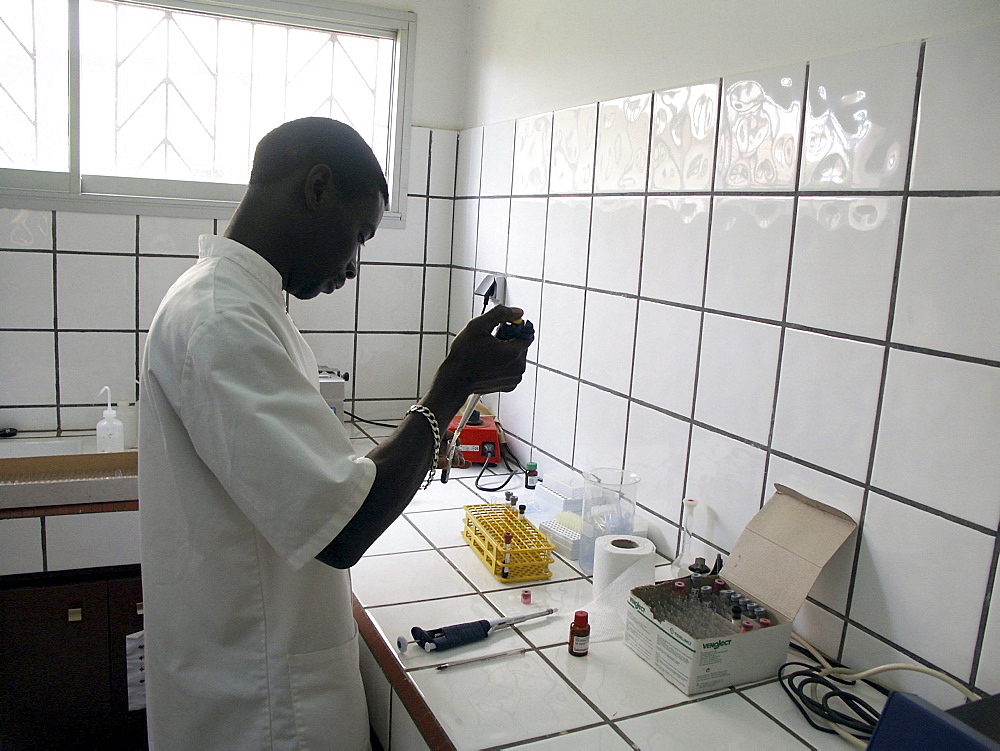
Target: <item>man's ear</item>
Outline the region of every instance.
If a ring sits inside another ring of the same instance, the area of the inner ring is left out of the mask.
[[[304,185],[306,207],[310,210],[315,210],[324,198],[329,198],[328,193],[335,190],[332,181],[332,170],[326,164],[319,164],[312,167],[307,174]]]

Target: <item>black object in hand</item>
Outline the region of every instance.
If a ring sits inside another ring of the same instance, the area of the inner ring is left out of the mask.
[[[535,331],[533,324],[528,320],[520,320],[513,322],[505,322],[500,325],[496,334],[497,338],[503,340],[521,339],[524,340],[533,340]]]

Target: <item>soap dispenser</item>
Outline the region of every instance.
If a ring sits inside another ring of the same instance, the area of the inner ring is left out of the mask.
[[[124,451],[124,434],[123,423],[116,417],[116,412],[112,407],[110,388],[106,385],[99,393],[99,397],[107,392],[108,407],[103,414],[103,419],[96,425],[98,451],[103,453]]]

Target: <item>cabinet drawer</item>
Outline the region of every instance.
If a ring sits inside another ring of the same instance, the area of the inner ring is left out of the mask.
[[[29,741],[25,747],[65,747],[106,742],[111,711],[109,665],[107,582],[99,581],[78,584],[18,589],[0,592],[0,740],[16,748]]]

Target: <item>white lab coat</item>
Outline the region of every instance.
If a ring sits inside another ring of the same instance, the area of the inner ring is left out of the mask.
[[[369,749],[368,715],[358,663],[357,629],[352,616],[350,574],[313,559],[356,513],[375,479],[375,466],[370,460],[355,456],[346,431],[319,394],[316,358],[285,312],[279,273],[259,255],[226,237],[201,236],[199,261],[169,289],[151,325],[143,358],[140,400],[139,486],[150,746],[156,751],[283,749]]]

